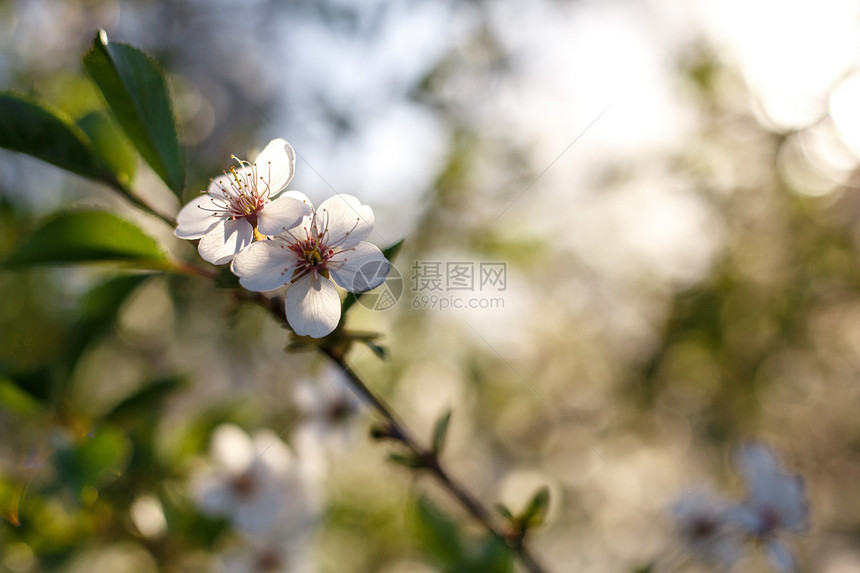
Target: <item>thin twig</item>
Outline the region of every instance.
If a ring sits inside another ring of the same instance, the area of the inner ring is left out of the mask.
[[[129,191],[124,196],[130,203],[147,213],[159,219],[171,227],[175,227],[177,223],[175,218],[154,208],[154,207],[137,195]]]
[[[204,277],[202,278],[216,279],[219,275],[218,271],[210,268],[201,267],[184,261],[175,260],[170,262],[167,268],[171,271],[186,275]]]
[[[347,364],[343,351],[336,345],[320,344],[317,348],[340,368],[347,378],[351,386],[384,420],[387,426],[388,436],[404,444],[418,459],[422,460],[425,469],[431,472],[437,480],[459,503],[476,520],[495,538],[511,550],[530,573],[546,573],[546,570],[529,551],[522,536],[512,537],[508,536],[496,525],[489,511],[463,486],[450,476],[436,453],[421,446],[388,405],[372,391],[356,372]],[[274,318],[284,324],[288,325],[282,309],[284,304],[276,297],[269,297],[261,293],[253,293],[252,297],[243,299],[257,304],[270,311]]]
[[[347,363],[341,351],[321,344],[318,349],[329,358],[344,372],[353,388],[385,421],[389,428],[391,436],[402,443],[419,459],[423,462],[425,469],[431,472],[440,484],[493,536],[511,549],[528,571],[532,573],[546,573],[544,569],[531,554],[521,539],[513,541],[496,526],[490,512],[464,487],[452,478],[443,466],[437,454],[431,450],[423,447],[416,441],[404,424],[400,422],[390,407],[370,389],[352,368]]]

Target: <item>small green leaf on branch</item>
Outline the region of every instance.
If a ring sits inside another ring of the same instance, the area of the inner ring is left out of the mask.
[[[387,360],[387,348],[376,343],[372,341],[365,341],[365,343],[370,350],[379,358],[382,360]]]
[[[396,258],[402,247],[405,240],[406,239],[402,239],[382,250],[383,254],[388,261],[391,262]]]
[[[389,461],[401,465],[410,469],[423,469],[428,467],[426,460],[414,453],[405,454],[391,453],[388,457]]]
[[[402,441],[403,439],[400,431],[389,423],[383,424],[373,424],[370,429],[370,435],[373,440],[393,440]]]
[[[438,419],[434,427],[432,442],[432,451],[434,455],[439,456],[443,450],[450,422],[452,411],[450,409]]]
[[[496,503],[495,507],[499,514],[508,521],[512,521],[515,517],[508,507],[501,503]]]
[[[535,493],[523,512],[520,518],[526,528],[542,525],[546,518],[549,509],[550,495],[548,486],[543,486]]]
[[[550,496],[548,487],[542,486],[533,496],[520,514],[515,515],[504,505],[499,503],[494,506],[507,523],[505,535],[510,545],[514,547],[520,546],[528,533],[532,528],[542,525],[545,521],[549,506]]]

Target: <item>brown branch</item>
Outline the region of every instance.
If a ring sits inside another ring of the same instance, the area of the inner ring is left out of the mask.
[[[546,573],[544,569],[531,554],[521,538],[515,539],[511,538],[495,525],[490,512],[463,486],[452,478],[441,462],[436,452],[421,446],[415,439],[403,423],[399,421],[391,408],[369,388],[353,369],[348,365],[342,352],[329,346],[320,345],[319,350],[334,362],[345,374],[354,390],[384,419],[387,426],[387,436],[400,441],[423,463],[424,469],[432,473],[436,479],[463,507],[475,519],[492,535],[512,551],[530,573]]]
[[[344,351],[336,338],[328,344],[324,343],[317,345],[318,350],[336,364],[346,376],[353,390],[383,418],[386,424],[384,436],[398,441],[407,447],[422,462],[423,468],[430,472],[458,503],[495,538],[509,548],[530,573],[546,573],[546,570],[531,553],[524,542],[523,535],[510,535],[496,525],[491,513],[463,486],[451,476],[442,464],[437,453],[431,449],[422,447],[388,405],[370,389],[357,373],[346,362]],[[250,296],[239,296],[240,300],[253,302],[268,310],[276,320],[288,326],[283,310],[283,301],[277,297],[269,297],[261,293],[249,293],[245,291],[235,291]]]

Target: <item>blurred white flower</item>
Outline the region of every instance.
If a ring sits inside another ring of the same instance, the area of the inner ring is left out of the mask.
[[[359,401],[355,395],[348,387],[340,372],[332,372],[332,375],[315,381],[303,380],[295,386],[294,401],[303,414],[303,419],[298,431],[312,435],[317,442],[328,445],[332,450],[348,444],[354,435],[352,421],[359,409]]]
[[[296,385],[294,393],[295,404],[302,413],[302,420],[294,435],[294,443],[301,457],[303,469],[306,473],[306,479],[312,482],[319,482],[324,480],[332,460],[350,451],[356,436],[354,418],[358,410],[359,402],[355,395],[347,386],[342,374],[331,369],[329,376],[321,376],[316,380],[302,380]]]
[[[727,519],[728,504],[724,499],[709,492],[701,491],[689,491],[676,500],[672,508],[672,512],[678,532],[684,545],[691,553],[704,562],[727,571],[742,554],[741,538],[733,531]]]
[[[289,284],[285,305],[286,319],[297,334],[320,338],[332,332],[338,324],[341,313],[341,300],[331,279],[349,292],[362,292],[374,288],[383,282],[390,264],[379,249],[365,240],[373,230],[374,216],[371,208],[350,195],[337,195],[325,201],[296,227],[287,229],[270,240],[256,242],[234,257],[231,270],[240,277],[240,284],[251,291],[267,291]],[[284,195],[299,200],[312,209],[310,201],[300,193],[291,190]]]
[[[201,239],[198,246],[199,254],[207,261],[214,264],[223,264],[231,261],[236,254],[264,235],[274,235],[294,226],[312,211],[307,204],[286,195],[271,200],[286,187],[294,174],[295,152],[285,140],[279,138],[271,141],[252,163],[233,157],[240,164],[212,180],[206,193],[188,203],[178,214],[175,235],[183,239]]]
[[[260,431],[252,439],[239,427],[232,425],[222,425],[214,432],[211,447],[212,466],[194,477],[192,483],[193,494],[201,510],[210,515],[227,517],[235,528],[250,534],[265,532],[278,523],[280,532],[285,535],[285,525],[300,532],[307,529],[316,512],[298,464],[286,445],[272,431]]]
[[[747,494],[743,504],[729,512],[729,517],[740,529],[760,543],[772,564],[778,571],[789,572],[798,571],[798,566],[794,554],[782,537],[783,533],[801,534],[806,529],[809,512],[802,477],[784,472],[775,453],[764,444],[750,443],[740,448],[735,458],[735,464],[745,482]]]
[[[308,536],[284,536],[278,527],[273,527],[268,534],[259,539],[249,540],[241,546],[226,553],[222,556],[220,571],[224,573],[307,573],[314,571]]]

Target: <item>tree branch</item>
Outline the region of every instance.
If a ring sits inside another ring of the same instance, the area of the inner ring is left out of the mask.
[[[494,537],[500,541],[512,551],[530,573],[545,573],[545,570],[529,552],[522,539],[512,539],[496,526],[490,512],[464,487],[450,476],[436,453],[420,445],[386,403],[372,391],[347,363],[343,354],[339,349],[320,344],[319,350],[336,364],[344,373],[355,391],[384,419],[389,431],[388,436],[401,442],[419,459],[423,462],[425,469],[433,474],[436,479],[463,507],[475,519]]]

